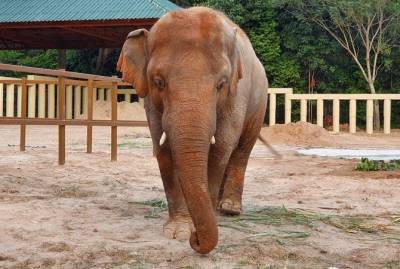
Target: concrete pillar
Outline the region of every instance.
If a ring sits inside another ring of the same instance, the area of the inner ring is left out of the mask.
[[[50,118],[52,119],[56,117],[55,108],[55,101],[56,103],[55,96],[55,84],[49,84],[48,87],[48,118]]]
[[[44,84],[39,84],[38,89],[38,118],[45,118],[46,98],[46,85]]]
[[[82,100],[83,104],[83,114],[87,115],[88,107],[87,109],[88,95],[88,89],[87,87],[83,87],[83,96]]]
[[[300,121],[307,122],[307,100],[305,99],[301,99],[300,116]]]
[[[276,121],[276,95],[275,93],[271,93],[269,96],[270,100],[269,113],[269,125],[271,126],[275,125]]]
[[[333,102],[333,132],[338,133],[340,132],[340,100],[338,99],[334,99]]]
[[[14,117],[14,84],[10,84],[6,86],[6,117]]]
[[[67,85],[66,88],[66,119],[72,119],[73,103],[73,94],[72,89],[73,91],[72,85]]]
[[[111,89],[105,89],[106,93],[106,100],[110,102],[111,100]]]
[[[125,93],[125,100],[126,102],[130,102],[130,100],[131,94],[129,93]]]
[[[325,127],[323,126],[324,104],[324,100],[322,99],[318,99],[317,102],[317,125],[320,127]]]
[[[99,94],[99,99],[100,101],[104,101],[105,100],[105,96],[104,89],[103,88],[99,88],[98,90]]]
[[[139,96],[139,103],[144,109],[144,98],[140,98]]]
[[[384,134],[390,134],[391,130],[391,100],[389,99],[385,99],[384,102]]]
[[[3,94],[4,84],[0,84],[0,117],[3,117]]]
[[[36,107],[36,85],[28,85],[28,117],[30,118],[34,118],[36,117],[35,113]]]
[[[366,123],[366,130],[367,134],[373,134],[373,100],[367,100]]]
[[[21,85],[17,85],[17,117],[21,117],[22,107],[22,87]]]
[[[81,115],[81,86],[75,86],[74,93],[74,118],[76,118]]]
[[[357,103],[356,99],[351,99],[349,103],[349,132],[352,133],[356,133],[356,118],[357,120],[356,113],[357,110],[356,101]]]
[[[291,112],[292,106],[291,99],[290,99],[288,94],[285,94],[285,124],[287,124],[291,122]]]

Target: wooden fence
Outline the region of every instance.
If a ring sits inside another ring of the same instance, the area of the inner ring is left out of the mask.
[[[400,94],[293,94],[293,89],[289,88],[284,88],[282,89],[269,89],[269,119],[270,125],[275,125],[276,119],[276,98],[277,94],[283,94],[285,97],[285,123],[290,123],[292,120],[292,105],[293,101],[300,101],[300,121],[307,122],[307,110],[308,102],[313,101],[317,101],[317,125],[323,127],[324,107],[324,101],[333,101],[333,132],[340,133],[340,101],[349,101],[349,133],[356,133],[357,128],[356,123],[357,102],[362,101],[366,101],[366,132],[369,134],[373,134],[373,104],[374,100],[382,100],[384,103],[384,134],[391,134],[391,120],[392,102],[400,100]]]
[[[30,76],[19,79],[0,78],[0,125],[20,125],[20,150],[25,152],[26,130],[26,125],[58,125],[58,160],[61,165],[65,163],[65,125],[86,126],[87,130],[87,153],[92,153],[92,140],[93,126],[111,126],[111,161],[117,161],[117,126],[148,126],[146,121],[121,121],[117,119],[117,95],[119,86],[129,86],[118,78],[101,76],[57,70],[27,67],[4,64],[0,64],[0,71],[10,71],[49,76],[53,78],[46,77]],[[107,100],[111,100],[111,120],[93,120],[93,109],[94,93],[104,100],[107,93]],[[87,119],[75,119],[82,114],[87,114]],[[123,89],[125,96],[130,96],[130,92]],[[38,94],[36,97],[36,87],[38,87]],[[2,96],[6,98],[5,103]]]

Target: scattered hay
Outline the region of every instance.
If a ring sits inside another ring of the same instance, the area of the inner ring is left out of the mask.
[[[64,242],[51,243],[49,242],[44,242],[41,246],[41,248],[43,248],[50,252],[64,252],[71,251],[71,247],[67,244]]]
[[[302,226],[306,228],[315,228],[320,222],[334,227],[349,233],[370,233],[382,235],[380,238],[392,240],[400,240],[399,234],[394,227],[397,223],[399,219],[389,220],[389,216],[379,216],[387,220],[387,224],[377,223],[376,216],[363,215],[357,216],[325,215],[299,209],[288,209],[284,207],[267,207],[265,208],[252,210],[237,217],[224,217],[219,226],[238,230],[250,235],[246,239],[251,240],[262,237],[272,237],[278,240],[285,239],[305,239],[312,235],[309,231],[280,229],[271,229],[271,227],[295,227]],[[261,226],[268,226],[268,232],[257,232],[257,228]]]
[[[142,202],[136,202],[134,203],[148,206],[152,207],[148,210],[144,217],[147,218],[161,218],[160,213],[168,210],[168,206],[166,202],[164,200],[158,199],[154,199],[150,200]]]
[[[67,187],[56,187],[56,189],[54,191],[54,196],[58,197],[59,198],[85,198],[90,197],[95,195],[95,193],[91,191],[88,191],[82,190],[77,186],[69,186]]]

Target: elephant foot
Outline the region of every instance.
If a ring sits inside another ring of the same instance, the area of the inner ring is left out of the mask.
[[[165,223],[163,231],[164,235],[164,236],[170,239],[176,239],[180,241],[183,240],[188,240],[194,230],[194,227],[191,219],[190,216],[184,217],[180,216],[178,217],[171,218]]]
[[[237,201],[229,198],[223,198],[220,202],[219,206],[219,210],[222,214],[227,215],[240,215],[241,213],[241,201]]]

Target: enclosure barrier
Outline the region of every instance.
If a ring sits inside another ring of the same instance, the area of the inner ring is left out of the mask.
[[[102,76],[57,70],[0,64],[0,70],[42,75],[47,77],[30,75],[21,79],[0,77],[0,125],[20,125],[20,150],[25,152],[26,130],[26,125],[58,125],[58,164],[65,164],[65,125],[87,126],[87,153],[92,153],[92,126],[111,126],[111,161],[117,161],[117,126],[147,126],[147,121],[122,121],[117,119],[117,95],[119,91],[118,86],[126,87],[130,85],[122,82],[119,78]],[[93,103],[96,95],[99,100],[111,100],[111,120],[93,120]],[[122,89],[121,93],[129,100],[134,91],[130,89]],[[81,115],[86,115],[86,119],[79,119]]]
[[[296,100],[300,102],[300,121],[307,122],[307,106],[308,101],[317,101],[317,125],[323,127],[324,123],[323,119],[324,115],[324,101],[333,101],[333,132],[340,133],[340,102],[345,100],[349,101],[349,133],[356,133],[357,129],[356,123],[357,101],[366,101],[366,132],[369,134],[373,134],[373,104],[374,100],[383,100],[384,104],[384,134],[391,134],[391,121],[392,101],[400,101],[400,94],[293,94],[293,89],[289,88],[277,88],[275,89],[269,89],[269,122],[271,126],[276,124],[276,98],[277,94],[283,94],[285,97],[285,124],[292,122],[292,102]]]

